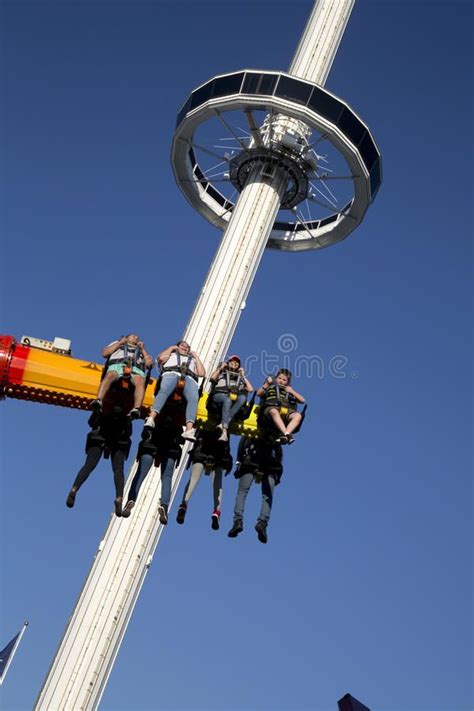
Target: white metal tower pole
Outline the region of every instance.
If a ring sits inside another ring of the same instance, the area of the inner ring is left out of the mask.
[[[356,0],[321,0],[313,5],[313,9],[307,22],[289,69],[289,73],[295,76],[315,83],[324,86]]]
[[[140,491],[140,497],[129,520],[112,517],[36,703],[36,711],[87,711],[97,708],[144,580],[163,529],[158,519],[157,510],[161,486],[158,468],[151,470]],[[276,171],[273,177],[264,176],[255,168],[240,195],[183,336],[199,354],[208,372],[224,355],[232,338],[279,208],[283,187],[283,176]],[[290,74],[324,85],[355,0],[321,0],[314,7],[290,68]],[[172,501],[185,467],[183,462],[173,477]],[[128,479],[130,485],[135,469],[134,465]]]

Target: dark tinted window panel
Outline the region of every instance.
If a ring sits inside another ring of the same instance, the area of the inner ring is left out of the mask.
[[[343,132],[350,139],[353,144],[357,146],[366,132],[366,128],[352,112],[346,107],[345,107],[337,123],[339,127]]]
[[[305,232],[307,237],[309,238],[308,230],[313,230],[319,227],[320,223],[319,221],[310,221],[312,222],[307,222],[303,225],[304,224],[298,224],[296,230],[298,232]]]
[[[326,118],[333,122],[337,122],[344,108],[345,108],[343,104],[333,97],[316,87],[315,87],[308,103],[308,106]]]
[[[320,227],[324,226],[333,222],[338,218],[338,214],[334,214],[321,220],[320,223]]]
[[[185,104],[184,104],[177,117],[176,126],[177,127],[180,125],[185,116],[189,110],[189,108],[191,101],[191,97],[189,97]]]
[[[361,141],[359,145],[359,150],[361,154],[365,164],[369,172],[370,172],[373,166],[378,158],[378,154],[374,143],[368,131]]]
[[[274,229],[280,231],[291,232],[295,232],[295,223],[275,222],[273,228]],[[313,221],[309,222],[306,222],[305,225],[298,223],[296,227],[296,232],[298,232],[317,229],[320,224],[320,221]]]
[[[373,200],[380,186],[381,182],[381,171],[380,158],[375,163],[370,173],[370,177],[371,199]]]
[[[207,178],[204,175],[198,166],[195,167],[194,173],[195,179],[201,181],[203,185],[204,184],[208,182]]]
[[[225,206],[226,200],[222,194],[215,189],[209,184],[208,188],[207,189],[207,193],[217,201],[220,205]]]
[[[311,94],[313,87],[300,81],[285,76],[281,76],[274,94],[282,98],[293,100],[304,105],[306,105]]]
[[[259,89],[259,93],[270,95],[272,95],[279,75],[274,75],[262,74]]]
[[[252,74],[246,73],[245,78],[242,89],[242,93],[250,93],[252,94],[257,93],[257,88],[262,74]]]
[[[214,88],[212,96],[217,97],[238,93],[240,92],[242,81],[244,77],[244,73],[240,73],[219,78],[214,81]]]
[[[191,96],[191,103],[189,111],[195,108],[199,106],[209,99],[211,96],[212,84],[214,83],[211,81],[206,84],[193,92]]]

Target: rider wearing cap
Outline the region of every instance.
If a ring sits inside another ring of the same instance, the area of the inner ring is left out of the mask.
[[[235,355],[231,355],[226,362],[222,363],[211,375],[210,379],[213,384],[212,394],[211,395],[213,402],[221,408],[221,421],[217,426],[222,432],[219,440],[224,441],[228,441],[228,432],[229,424],[245,403],[248,393],[253,391],[253,386],[245,376],[244,370],[241,366],[241,362],[239,356]]]

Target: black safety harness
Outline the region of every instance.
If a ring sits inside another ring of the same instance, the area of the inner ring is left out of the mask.
[[[268,388],[263,398],[264,400],[264,407],[269,407],[273,405],[277,407],[281,415],[287,415],[290,409],[296,409],[297,405],[296,399],[291,395],[287,393],[286,388],[280,386],[276,383],[272,383]]]
[[[283,471],[283,456],[282,447],[278,444],[261,441],[246,437],[242,437],[239,443],[237,455],[238,465],[234,473],[235,478],[239,478],[245,474],[250,472],[254,476],[256,483],[261,483],[265,476],[273,476],[277,485],[280,481]]]
[[[105,459],[109,458],[111,452],[118,450],[124,452],[125,458],[128,457],[131,445],[132,425],[129,417],[113,410],[109,414],[97,413],[93,413],[89,419],[89,425],[91,429],[87,436],[85,449],[86,454],[91,447],[99,447],[103,450],[103,454]]]
[[[123,353],[124,354],[114,358],[114,354],[111,354],[108,360],[108,365],[112,365],[123,364],[131,368],[136,367],[145,372],[145,359],[143,354],[138,346],[132,346],[131,348],[127,342],[122,347]]]
[[[187,376],[191,377],[198,383],[198,376],[194,372],[189,369],[189,365],[194,358],[190,355],[187,356],[186,361],[182,362],[181,355],[178,351],[177,353],[176,351],[177,365],[162,368],[162,373],[171,372],[178,372],[183,378]]]
[[[215,385],[213,389],[213,394],[222,393],[228,394],[231,400],[235,401],[240,393],[245,393],[245,379],[237,372],[233,372],[228,369],[226,369],[224,373],[219,376],[219,380],[224,374],[226,383],[224,386],[219,386]]]

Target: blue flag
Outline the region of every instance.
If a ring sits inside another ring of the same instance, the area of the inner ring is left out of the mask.
[[[0,685],[2,684],[9,666],[18,646],[26,625],[22,629],[0,652]]]

